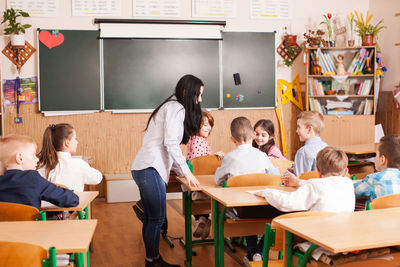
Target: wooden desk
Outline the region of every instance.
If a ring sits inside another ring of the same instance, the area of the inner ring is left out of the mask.
[[[220,187],[215,184],[214,175],[197,175],[196,177],[202,186],[198,187],[192,187],[187,184],[186,178],[180,177],[176,177],[176,180],[189,190],[183,192],[183,209],[185,221],[185,245],[186,259],[185,263],[188,267],[192,266],[192,248],[193,244],[199,243],[210,242],[214,242],[214,240],[204,240],[192,241],[192,226],[191,224],[192,220],[191,218],[192,214],[199,214],[204,213],[204,209],[210,210],[211,205],[211,201],[207,200],[196,201],[192,202],[192,192],[196,192],[201,191],[205,188],[211,188]],[[194,209],[197,212],[193,213]],[[198,211],[203,210],[203,213]]]
[[[375,154],[376,150],[376,144],[370,143],[372,144],[364,144],[347,146],[339,147],[347,154],[360,155],[371,154]]]
[[[215,266],[224,266],[224,236],[233,236],[231,235],[239,236],[260,234],[264,232],[266,220],[262,220],[246,221],[241,223],[231,224],[225,224],[225,213],[227,207],[237,207],[254,206],[269,205],[265,198],[253,195],[245,191],[269,188],[278,189],[288,191],[295,191],[296,189],[291,187],[277,186],[253,186],[251,187],[241,187],[219,188],[214,188],[208,187],[202,188],[202,191],[211,197],[213,201],[213,217],[212,215],[215,244]],[[218,206],[218,202],[222,205],[220,210]]]
[[[76,195],[80,196],[79,197],[79,202],[78,206],[74,207],[62,207],[56,206],[46,201],[42,201],[41,206],[41,210],[46,212],[55,211],[78,211],[81,219],[90,219],[89,212],[89,207],[91,203],[96,197],[99,193],[98,191],[86,191],[84,192],[76,192]],[[82,218],[82,212],[85,211],[86,213],[84,217],[85,218]]]
[[[366,249],[385,247],[396,245],[400,245],[400,230],[399,226],[400,216],[400,208],[383,209],[348,213],[338,213],[333,215],[276,219],[275,221],[278,226],[284,229],[287,237],[289,232],[299,236],[335,253]],[[287,266],[288,253],[284,252],[286,262],[284,266]]]
[[[0,222],[0,241],[23,242],[39,245],[47,249],[53,246],[58,254],[73,253],[82,253],[87,252],[97,224],[97,220],[64,220],[60,221],[29,221],[7,222]],[[89,257],[87,260],[89,264]]]

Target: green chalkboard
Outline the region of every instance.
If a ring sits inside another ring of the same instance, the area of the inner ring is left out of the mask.
[[[223,104],[224,108],[240,108],[275,107],[275,32],[223,32],[222,52],[223,72]],[[233,74],[239,74],[241,84],[235,84]]]
[[[50,49],[40,41],[38,50],[39,64],[39,111],[71,111],[100,110],[101,104],[100,71],[100,42],[98,38],[98,31],[76,30],[59,30],[58,33],[64,35],[64,40],[61,44]],[[39,29],[38,36],[40,31],[48,31],[51,35],[54,30],[44,29]]]
[[[218,108],[220,103],[220,85],[219,40],[186,40],[178,39],[174,40],[164,39],[103,39],[104,68],[104,110],[121,110],[154,109],[165,99],[172,94],[179,79],[186,74],[192,74],[201,79],[205,85],[202,106],[206,108]]]

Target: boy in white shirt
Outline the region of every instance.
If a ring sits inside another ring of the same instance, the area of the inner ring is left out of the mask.
[[[284,185],[298,188],[292,192],[283,191],[278,189],[267,189],[250,192],[253,194],[261,196],[265,198],[269,204],[283,212],[306,211],[346,212],[353,212],[355,205],[355,197],[353,184],[351,180],[346,176],[348,171],[347,167],[348,159],[345,153],[341,150],[337,148],[328,146],[323,149],[317,154],[316,161],[316,169],[319,174],[320,178],[305,180],[300,180],[293,173],[286,172],[282,178]],[[259,243],[257,250],[262,251],[262,239]]]
[[[236,117],[231,123],[231,140],[236,145],[236,149],[225,155],[225,156],[221,163],[221,167],[217,168],[214,179],[217,185],[220,185],[229,178],[234,176],[255,173],[268,173],[280,175],[279,170],[272,164],[267,155],[256,148],[252,147],[253,131],[250,121],[244,117]]]
[[[315,211],[338,212],[353,212],[355,204],[355,197],[353,184],[351,180],[346,176],[348,171],[347,167],[348,159],[345,153],[341,150],[337,148],[328,146],[321,150],[317,156],[317,171],[321,178],[305,180],[301,180],[292,174],[288,172],[281,178],[285,186],[297,187],[297,191],[289,192],[276,189],[266,189],[255,192],[256,195],[263,196],[269,204],[284,212],[301,211]]]

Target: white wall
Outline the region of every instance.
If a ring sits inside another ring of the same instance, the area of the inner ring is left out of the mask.
[[[388,70],[381,84],[382,90],[387,91],[393,90],[395,85],[398,85],[400,81],[400,46],[395,46],[394,43],[400,43],[400,16],[395,17],[394,13],[400,13],[400,0],[370,0],[370,8],[373,13],[373,17],[372,21],[374,25],[381,19],[384,19],[383,25],[387,26],[387,28],[382,30],[379,34],[379,38],[378,42],[382,52],[384,65],[386,66]]]
[[[238,0],[237,18],[226,19],[227,23],[226,30],[231,31],[277,31],[277,42],[276,46],[280,45],[283,26],[288,26],[292,34],[298,35],[298,43],[303,41],[302,34],[310,28],[315,29],[322,20],[322,14],[331,13],[340,17],[344,22],[347,15],[355,9],[364,13],[369,7],[369,2],[362,0],[337,0],[333,1],[309,0],[293,0],[293,20],[251,20],[249,7],[251,0]],[[28,41],[37,49],[36,34],[36,28],[71,29],[97,29],[98,25],[93,25],[93,18],[89,17],[71,17],[71,0],[59,0],[59,16],[56,18],[47,18],[33,17],[24,19],[23,23],[31,23],[34,29],[29,29],[26,36]],[[293,66],[289,68],[283,65],[282,61],[278,59],[277,66],[277,79],[284,79],[290,82],[298,73],[303,81],[305,76],[305,69],[303,63],[302,53],[295,61]],[[2,79],[11,79],[16,77],[17,73],[15,68],[11,62],[2,53],[1,58],[1,65]],[[21,77],[28,77],[37,75],[37,53],[22,67]],[[182,14],[181,19],[197,19],[191,17],[191,0],[181,0]],[[132,18],[132,0],[122,0],[123,6],[123,14],[122,18]],[[8,36],[0,36],[0,48],[3,49],[8,41]],[[5,0],[0,2],[0,11],[2,14],[6,7]],[[394,4],[397,0],[384,0]],[[207,18],[204,20],[216,20],[216,18]],[[276,57],[280,59],[279,54]],[[382,35],[382,42],[384,38]]]

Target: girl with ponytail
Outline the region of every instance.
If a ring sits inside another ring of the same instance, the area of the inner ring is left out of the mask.
[[[77,148],[78,142],[76,138],[76,130],[69,124],[66,123],[56,124],[57,125],[52,124],[47,127],[43,135],[42,148],[39,154],[38,170],[40,174],[48,180],[54,183],[63,185],[76,192],[83,192],[85,184],[97,184],[101,182],[102,174],[97,170],[89,166],[89,164],[80,158],[75,158],[71,156],[71,153],[75,153]]]

